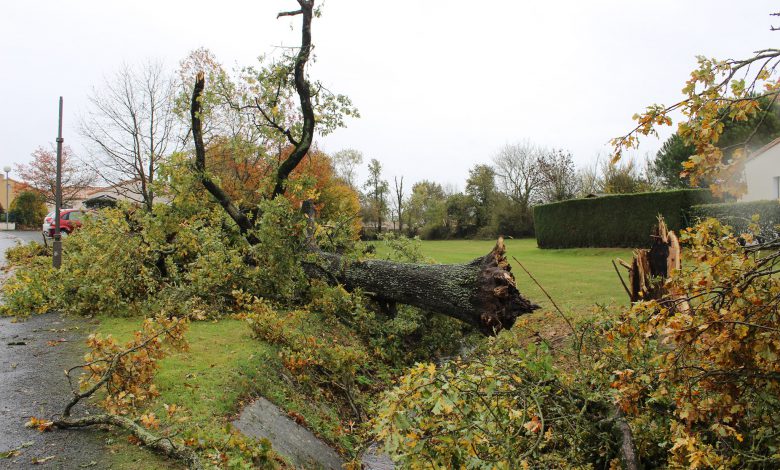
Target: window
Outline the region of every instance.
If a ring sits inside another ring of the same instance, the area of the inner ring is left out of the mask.
[[[82,213],[78,211],[74,211],[69,213],[69,220],[74,221],[80,221],[82,218]]]
[[[780,176],[775,176],[773,179],[774,198],[779,199],[780,199]]]

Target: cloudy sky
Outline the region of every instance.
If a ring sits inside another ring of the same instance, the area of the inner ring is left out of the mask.
[[[469,167],[489,159],[503,144],[527,139],[539,144],[569,149],[580,166],[608,152],[607,141],[631,128],[631,116],[651,103],[673,103],[699,54],[719,58],[742,57],[757,49],[774,46],[780,35],[769,31],[776,2],[765,0],[597,0],[507,1],[426,0],[326,0],[322,18],[314,20],[313,33],[317,61],[310,73],[334,91],[350,95],[363,117],[348,122],[348,127],[320,140],[320,147],[330,152],[351,146],[384,163],[386,177],[403,174],[410,183],[425,178],[462,187]],[[59,95],[65,98],[65,141],[78,152],[84,148],[75,123],[87,108],[87,95],[122,65],[160,59],[172,70],[193,48],[208,47],[229,68],[252,64],[259,55],[299,43],[299,18],[275,19],[278,11],[296,9],[294,0],[151,1],[39,0],[5,2],[0,20],[0,81],[3,98],[0,107],[0,165],[26,162],[37,145],[48,145],[56,136],[56,108]],[[655,152],[661,143],[646,141],[639,153]]]

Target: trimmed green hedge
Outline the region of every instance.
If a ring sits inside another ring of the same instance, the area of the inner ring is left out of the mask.
[[[747,231],[753,215],[757,213],[760,217],[759,224],[764,235],[776,235],[778,231],[775,226],[780,224],[780,200],[764,200],[762,201],[695,205],[691,207],[691,215],[694,219],[712,217],[733,227],[735,233],[742,233]]]
[[[610,195],[588,199],[578,199],[536,206],[534,210],[534,220],[537,241],[539,248],[601,247],[645,247],[650,245],[650,235],[658,214],[663,215],[669,228],[676,231],[689,225],[689,212],[691,206],[713,201],[709,190],[699,189],[684,189],[680,190],[620,195]]]

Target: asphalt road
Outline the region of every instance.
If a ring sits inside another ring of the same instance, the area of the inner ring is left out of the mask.
[[[12,318],[0,317],[0,469],[48,468],[53,469],[76,469],[83,468],[102,469],[111,467],[106,444],[109,434],[96,430],[72,430],[41,433],[24,427],[30,416],[49,418],[61,411],[71,395],[63,371],[80,362],[85,350],[84,339],[93,326],[84,319],[63,318],[57,314],[33,315],[25,321],[15,322]],[[40,232],[0,232],[0,262],[5,263],[5,250],[18,242],[25,243],[30,240],[42,241]],[[15,450],[11,455],[5,454]]]
[[[61,411],[71,396],[63,372],[67,368],[79,363],[84,352],[83,341],[91,326],[84,320],[65,319],[54,313],[29,317],[26,321],[14,323],[10,318],[0,318],[0,453],[15,449],[19,454],[0,459],[0,469],[36,468],[36,461],[44,460],[45,468],[111,468],[106,459],[105,441],[109,435],[98,430],[72,430],[41,433],[23,426],[31,416],[49,418]]]

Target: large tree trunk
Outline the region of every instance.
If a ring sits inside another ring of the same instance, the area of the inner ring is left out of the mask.
[[[360,289],[379,300],[386,302],[407,304],[455,318],[476,327],[484,334],[491,335],[503,329],[511,328],[518,316],[531,312],[540,307],[523,296],[518,290],[508,262],[505,257],[505,247],[503,239],[499,239],[495,247],[490,253],[467,264],[447,265],[412,264],[378,260],[348,261],[338,254],[317,251],[319,263],[306,265],[308,275],[340,283],[348,290]]]

